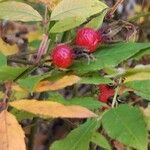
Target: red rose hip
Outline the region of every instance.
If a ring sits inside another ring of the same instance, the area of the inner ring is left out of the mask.
[[[64,44],[60,44],[58,45],[53,49],[52,54],[52,63],[56,66],[60,68],[67,68],[72,65],[73,61],[73,52],[72,48],[68,45]]]
[[[83,28],[78,31],[76,37],[76,45],[87,48],[88,52],[91,53],[95,51],[96,51],[96,49],[99,43],[101,42],[102,38],[100,34],[98,32],[91,28],[86,28],[88,27],[84,28]]]
[[[106,102],[110,99],[109,98],[113,96],[115,92],[115,90],[111,88],[107,85],[105,84],[101,84],[100,86],[99,84],[99,89],[100,93],[99,97],[99,101],[106,103],[108,103]]]

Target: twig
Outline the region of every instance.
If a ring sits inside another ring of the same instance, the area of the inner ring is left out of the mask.
[[[114,108],[116,103],[118,93],[120,85],[122,81],[122,78],[120,78],[119,81],[117,88],[116,87],[114,98],[113,96],[112,108]]]
[[[48,39],[48,35],[44,34],[43,37],[42,41],[38,50],[37,55],[35,62],[35,64],[40,63],[38,62],[42,59],[41,58],[46,52],[48,48],[49,43]]]
[[[112,16],[115,12],[117,10],[118,6],[124,2],[124,0],[117,0],[117,1],[111,9],[109,13],[110,16]]]
[[[8,58],[8,62],[12,62],[26,65],[34,65],[34,63],[30,61],[18,59],[12,58]]]

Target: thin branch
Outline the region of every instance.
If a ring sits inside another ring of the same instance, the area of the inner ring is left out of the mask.
[[[117,0],[117,1],[111,9],[109,13],[110,16],[112,16],[115,12],[117,10],[118,6],[124,2],[124,0]]]

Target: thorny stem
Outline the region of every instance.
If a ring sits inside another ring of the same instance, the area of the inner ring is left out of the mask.
[[[119,79],[119,84],[116,89],[115,92],[113,99],[112,106],[112,108],[114,108],[116,103],[118,93],[120,85],[122,81],[122,78]]]
[[[117,0],[117,1],[113,7],[111,9],[109,13],[110,16],[112,16],[115,12],[117,10],[118,6],[124,2],[124,0]]]

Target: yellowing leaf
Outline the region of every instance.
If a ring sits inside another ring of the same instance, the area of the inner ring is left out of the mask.
[[[29,5],[25,3],[13,1],[8,1],[0,3],[0,18],[3,19],[7,20],[20,21],[28,22],[31,21],[42,21],[42,16],[34,9]]]
[[[33,90],[33,91],[37,92],[52,91],[59,90],[64,88],[68,86],[70,86],[80,81],[80,78],[78,76],[72,75],[67,75],[62,78],[56,81],[47,81],[49,80],[39,82]],[[20,92],[27,92],[26,90],[21,87],[17,84],[14,83],[12,86],[12,90],[14,90]]]
[[[22,88],[17,84],[13,83],[12,86],[12,90],[14,90],[18,92],[26,92],[26,90]]]
[[[27,36],[29,43],[35,40],[42,40],[42,33],[36,31],[34,32],[29,32],[29,34]]]
[[[149,118],[150,120],[150,106],[148,106],[148,107],[144,109],[142,107],[141,109],[145,117]]]
[[[48,81],[42,81],[36,86],[35,91],[38,92],[50,91],[59,90],[67,86],[70,86],[80,81],[80,78],[79,77],[74,75],[69,75],[71,76],[65,76],[62,78],[54,82]]]
[[[69,17],[81,17],[85,18],[90,17],[90,16],[98,13],[107,8],[107,5],[102,2],[98,0],[62,0],[54,9],[52,12],[51,16],[51,20],[61,20],[65,19]]]
[[[21,127],[18,123],[15,117],[11,114],[5,110],[0,113],[0,150],[26,150],[25,142],[24,140],[25,136],[23,131]]]
[[[18,53],[19,50],[16,44],[15,45],[11,45],[6,43],[0,38],[0,52],[7,56],[10,55],[12,55]]]
[[[46,101],[28,100],[21,100],[17,101],[11,102],[10,103],[11,106],[16,108],[20,110],[22,110],[35,114],[45,117],[58,118],[58,117],[65,118],[84,118],[97,117],[95,116],[97,115],[90,111],[86,108],[79,106],[66,106],[62,104],[56,102],[50,101]]]
[[[141,80],[150,80],[150,72],[140,72],[127,76],[124,82],[124,83],[132,81]]]
[[[36,0],[43,3],[46,5],[47,5],[47,7],[51,10],[53,10],[55,7],[61,0]]]

